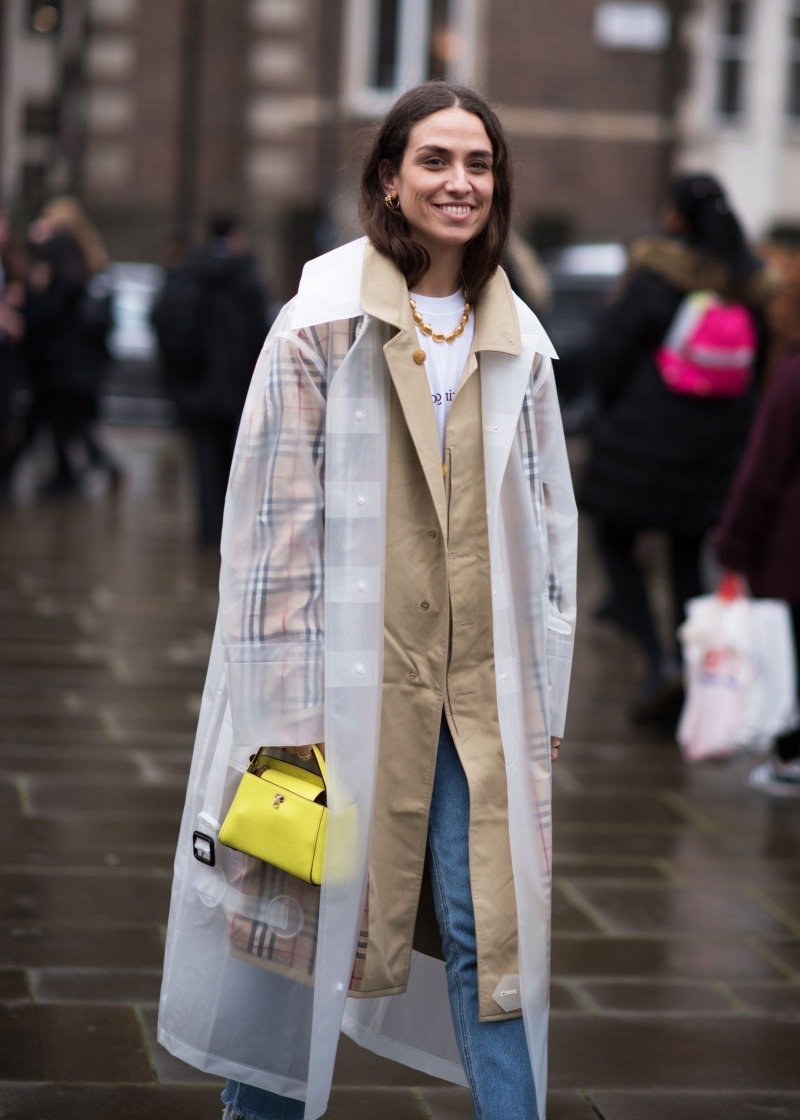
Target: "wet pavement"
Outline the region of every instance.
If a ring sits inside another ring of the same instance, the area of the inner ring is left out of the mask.
[[[214,558],[194,552],[188,474],[180,439],[164,431],[126,429],[109,436],[128,474],[123,494],[0,509],[0,1116],[8,1120],[220,1120],[219,1083],[167,1055],[155,1042],[155,1019],[173,853],[216,603]],[[550,1120],[798,1120],[800,1116],[800,805],[772,803],[742,786],[746,763],[685,769],[668,739],[632,729],[624,713],[639,667],[622,637],[590,620],[585,609],[579,635],[567,739],[557,767]],[[343,1040],[329,1113],[338,1120],[468,1120],[472,1113],[465,1092],[370,1055]],[[598,575],[585,534],[580,593],[586,609],[599,597]]]

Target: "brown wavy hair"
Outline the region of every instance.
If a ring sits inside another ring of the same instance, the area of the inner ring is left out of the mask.
[[[510,226],[512,195],[510,159],[504,130],[496,114],[484,99],[471,88],[430,80],[407,91],[394,104],[377,130],[362,168],[359,215],[364,232],[375,247],[394,262],[403,274],[410,289],[425,275],[431,264],[428,252],[412,238],[409,224],[400,209],[392,210],[386,206],[378,168],[385,159],[395,173],[400,168],[412,128],[420,121],[441,110],[457,106],[477,116],[482,122],[492,145],[494,188],[489,219],[483,230],[467,244],[461,271],[464,287],[474,302],[501,262],[505,252]]]

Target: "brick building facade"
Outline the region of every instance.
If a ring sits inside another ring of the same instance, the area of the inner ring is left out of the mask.
[[[172,234],[198,231],[210,210],[233,208],[245,214],[276,296],[289,294],[303,259],[355,229],[353,191],[367,131],[401,89],[431,75],[472,82],[498,105],[509,130],[518,166],[518,220],[521,228],[556,230],[584,239],[627,238],[651,227],[673,157],[673,122],[683,71],[679,30],[685,1],[604,3],[597,0],[276,0],[69,0],[37,5],[56,12],[56,24],[37,31],[29,22],[38,0],[3,0],[3,56],[47,45],[51,73],[47,96],[63,110],[50,144],[33,149],[20,121],[23,104],[5,72],[1,179],[7,204],[35,190],[74,188],[85,198],[118,259],[159,259]]]

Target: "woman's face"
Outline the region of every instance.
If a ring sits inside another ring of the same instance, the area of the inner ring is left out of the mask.
[[[412,237],[431,252],[465,245],[482,231],[490,217],[494,185],[492,146],[481,119],[459,107],[451,107],[430,115],[412,127],[399,171],[393,172],[386,161],[380,167],[381,180],[386,193],[399,199],[400,208],[411,228]]]

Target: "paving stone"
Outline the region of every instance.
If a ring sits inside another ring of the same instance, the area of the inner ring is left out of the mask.
[[[447,1083],[398,1063],[382,1057],[360,1047],[345,1035],[341,1035],[338,1048],[334,1076],[334,1083],[341,1086],[364,1086],[368,1085],[405,1086],[443,1086]]]
[[[643,886],[583,884],[579,892],[614,930],[623,933],[654,933],[670,931],[690,933],[739,931],[770,936],[786,935],[792,931],[788,925],[740,890],[729,888],[701,888],[674,886]]]
[[[0,967],[43,967],[132,968],[159,969],[163,963],[164,945],[160,931],[155,927],[102,929],[95,926],[60,927],[30,923],[0,925]]]
[[[30,991],[25,971],[10,969],[0,969],[0,1001],[7,1001],[26,1000],[30,999]]]
[[[161,982],[161,970],[127,969],[61,969],[49,968],[32,970],[30,974],[33,994],[36,1001],[141,1004],[158,1004]]]
[[[3,846],[0,852],[0,874],[17,874],[22,869],[83,868],[105,870],[109,868],[135,869],[170,871],[174,863],[174,845],[150,845],[143,843],[139,845],[85,845],[65,843],[55,844],[26,844],[10,843]]]
[[[421,1099],[413,1090],[401,1088],[375,1088],[366,1086],[362,1088],[344,1088],[336,1087],[332,1090],[329,1107],[325,1114],[325,1120],[377,1120],[378,1116],[382,1120],[430,1120],[430,1114]]]
[[[425,1088],[420,1090],[420,1097],[430,1111],[430,1116],[435,1120],[473,1120],[474,1115],[471,1099],[471,1095],[468,1090],[454,1086],[436,1088]]]
[[[555,791],[553,801],[553,817],[561,823],[572,822],[583,824],[643,824],[651,826],[655,824],[676,825],[682,823],[684,818],[671,807],[649,792],[637,791],[626,796],[600,789],[584,794],[567,794],[562,791]]]
[[[586,1006],[577,996],[571,986],[557,980],[551,981],[550,996],[551,1011],[586,1011]]]
[[[791,1015],[800,1017],[800,983],[788,984],[758,985],[730,985],[731,992],[750,1012],[772,1015]]]
[[[17,1084],[0,1083],[0,1115],[5,1120],[220,1120],[222,1110],[219,1087],[188,1087],[124,1085],[116,1086],[111,1085]]]
[[[57,1081],[146,1082],[155,1078],[133,1009],[102,1006],[16,1004],[0,1006],[0,1080]]]
[[[174,848],[178,837],[180,821],[176,819],[152,818],[145,823],[135,818],[94,819],[80,818],[43,819],[21,818],[17,820],[0,814],[0,856],[6,843],[25,843],[35,846],[42,843],[56,846],[88,843],[106,846],[122,843],[127,845],[146,844],[170,845]]]
[[[716,1090],[712,1092],[678,1092],[624,1093],[591,1091],[590,1096],[603,1120],[796,1120],[800,1115],[800,1093],[756,1093],[740,1091],[733,1093]]]
[[[779,966],[741,942],[707,938],[690,940],[613,938],[572,938],[554,938],[552,948],[552,967],[554,976],[589,977],[611,976],[624,977],[725,980],[748,979],[782,979],[786,976]],[[784,957],[784,948],[772,946],[771,952]]]
[[[608,858],[604,860],[600,857],[590,860],[573,856],[567,857],[556,854],[554,860],[554,877],[555,881],[566,880],[579,884],[586,880],[624,881],[629,880],[639,881],[643,880],[670,881],[670,875],[664,865],[652,860],[639,862]]]
[[[552,1088],[676,1089],[691,1086],[723,1090],[752,1089],[797,1091],[798,1087],[798,1054],[800,1050],[800,1022],[781,1022],[763,1018],[715,1017],[706,1016],[679,1018],[637,1016],[633,1018],[602,1016],[602,1020],[579,1016],[554,1016],[550,1026],[550,1072]]]
[[[0,922],[27,921],[141,923],[166,921],[171,883],[168,875],[160,871],[155,874],[109,868],[115,875],[94,873],[91,869],[71,875],[47,874],[0,874]]]
[[[697,1013],[736,1014],[734,1004],[710,984],[673,982],[619,981],[581,981],[580,990],[603,1012]]]
[[[180,819],[185,799],[185,788],[177,785],[167,788],[125,779],[123,775],[117,781],[68,782],[32,777],[26,781],[27,796],[32,813],[38,815],[79,816],[86,821],[96,817],[130,818],[140,822],[140,831],[145,832],[152,817],[166,817],[176,820]]]

